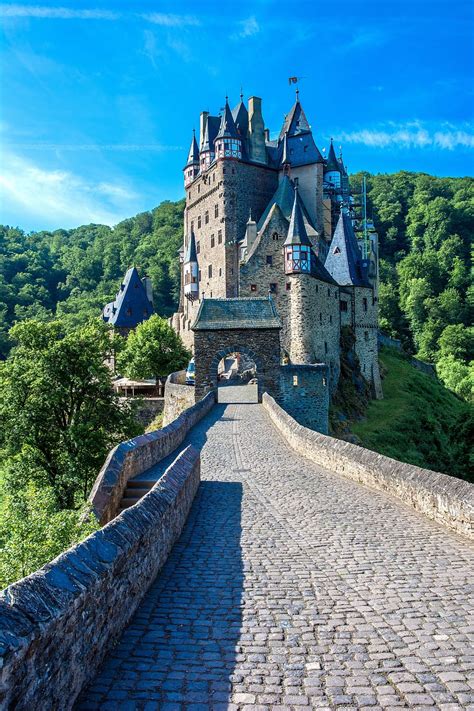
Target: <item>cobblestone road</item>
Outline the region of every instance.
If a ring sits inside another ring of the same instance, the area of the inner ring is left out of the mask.
[[[465,540],[380,493],[374,492],[297,457],[276,431],[260,405],[218,405],[192,432],[188,440],[202,448],[202,483],[182,536],[123,636],[77,707],[83,710],[138,709],[172,711],[300,709],[433,709],[474,711],[474,551]]]

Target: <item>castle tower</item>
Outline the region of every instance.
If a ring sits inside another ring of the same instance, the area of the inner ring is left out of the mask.
[[[249,129],[249,157],[251,161],[259,163],[266,163],[267,159],[265,141],[265,130],[261,107],[263,101],[257,97],[250,97],[249,102],[249,117],[248,121]]]
[[[324,172],[324,181],[337,190],[341,188],[341,165],[336,156],[333,143],[333,139],[331,138],[330,146],[327,161]]]
[[[290,329],[290,358],[293,363],[310,364],[314,362],[314,355],[312,338],[310,300],[312,289],[311,262],[314,257],[304,223],[302,211],[298,194],[298,186],[296,183],[293,206],[288,233],[283,247],[284,255],[285,274],[290,278],[290,307],[289,311]]]
[[[199,275],[195,236],[193,231],[191,231],[187,249],[183,262],[184,280],[184,296],[191,301],[195,301],[199,296]]]
[[[242,138],[239,134],[226,97],[226,102],[219,130],[214,142],[215,154],[216,159],[225,158],[232,158],[240,160],[242,157]]]
[[[195,136],[195,132],[193,128],[193,135],[189,152],[187,162],[183,170],[184,172],[184,184],[187,188],[193,181],[199,172],[200,166],[200,160],[199,151],[197,143]]]

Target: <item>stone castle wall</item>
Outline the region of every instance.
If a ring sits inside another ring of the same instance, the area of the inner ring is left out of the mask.
[[[152,582],[165,562],[173,545],[181,533],[200,481],[200,454],[190,446],[182,452],[149,493],[107,525],[33,574],[10,586],[0,594],[0,635],[2,642],[0,650],[0,707],[4,709],[54,711],[67,711],[72,708],[79,693],[95,675],[108,650],[116,643]]]
[[[382,398],[382,388],[378,360],[378,307],[372,289],[359,287],[354,287],[354,314],[355,350],[360,362],[362,375],[371,384],[374,395],[378,398]]]
[[[390,493],[407,505],[459,533],[474,539],[474,485],[462,480],[443,474],[398,461],[359,446],[315,432],[300,425],[267,394],[263,395],[263,404],[273,422],[283,436],[297,454],[305,457],[328,470],[344,476],[375,489]]]
[[[175,420],[162,429],[136,437],[120,444],[110,452],[95,482],[88,500],[94,514],[102,525],[112,520],[117,514],[128,480],[146,471],[174,451],[183,441],[190,429],[213,407],[215,400],[214,395],[211,395],[184,412]]]
[[[280,366],[280,392],[277,400],[283,409],[288,412],[299,424],[327,435],[329,426],[329,368],[326,364],[306,365],[291,365]]]
[[[299,166],[291,169],[291,179],[298,179],[299,192],[317,231],[322,236],[324,228],[323,203],[323,163]]]
[[[195,391],[194,386],[185,384],[185,370],[173,373],[168,376],[165,386],[164,407],[163,426],[167,425],[177,418],[187,409],[193,406],[195,402]]]

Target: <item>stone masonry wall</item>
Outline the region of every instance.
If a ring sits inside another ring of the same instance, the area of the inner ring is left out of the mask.
[[[327,434],[329,425],[329,369],[326,364],[308,365],[289,365],[281,366],[280,373],[280,393],[278,397],[278,404],[300,424],[307,428]]]
[[[175,373],[171,373],[167,378],[165,386],[164,407],[163,426],[165,426],[177,418],[187,409],[193,406],[195,402],[195,391],[194,386],[185,384],[185,371],[180,371]]]
[[[183,413],[175,420],[160,430],[139,436],[120,444],[110,452],[93,486],[88,502],[99,522],[103,525],[112,520],[116,515],[128,480],[152,467],[176,449],[183,441],[190,429],[210,411],[215,401],[215,396],[211,393],[208,397],[197,403]]]
[[[355,350],[360,362],[362,374],[372,387],[373,393],[377,399],[383,397],[378,360],[378,313],[377,302],[374,298],[374,293],[372,289],[359,287],[354,287],[354,321],[356,342]],[[368,306],[365,310],[364,302]]]
[[[240,330],[216,331],[195,331],[195,346],[196,378],[195,395],[197,401],[210,392],[215,392],[217,388],[217,366],[222,357],[232,352],[240,352],[245,354],[256,363],[259,393],[267,390],[273,394],[278,396],[279,382],[280,354],[279,329],[261,329],[249,330]]]
[[[267,394],[263,395],[263,404],[273,422],[288,443],[296,452],[328,470],[347,477],[372,488],[386,492],[395,496],[404,503],[440,523],[474,540],[474,485],[456,478],[395,460],[362,447],[315,432],[300,425]]]
[[[0,708],[21,711],[68,711],[85,685],[94,677],[106,653],[119,638],[150,585],[165,562],[172,547],[182,530],[200,481],[200,454],[190,446],[184,450],[147,495],[134,506],[124,511],[112,522],[31,575],[10,586],[0,594],[0,666]]]

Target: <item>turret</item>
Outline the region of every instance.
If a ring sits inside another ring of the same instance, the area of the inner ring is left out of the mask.
[[[199,172],[200,162],[199,151],[195,135],[195,132],[193,128],[193,135],[189,151],[188,156],[187,162],[183,170],[184,172],[184,183],[186,188],[191,184],[198,174]]]
[[[311,243],[307,235],[298,193],[298,185],[296,182],[293,207],[290,222],[287,238],[284,243],[284,254],[285,274],[304,273],[311,273],[311,266],[312,254]]]
[[[342,173],[341,165],[336,156],[333,143],[332,137],[327,161],[325,168],[324,179],[326,183],[328,183],[335,188],[341,188],[341,171]]]
[[[259,97],[250,97],[249,102],[249,148],[250,160],[256,162],[265,164],[267,161],[265,142],[265,133],[264,124],[261,107],[262,101]]]
[[[214,145],[216,158],[229,158],[242,159],[242,139],[238,132],[226,96],[226,101],[224,111],[221,120],[219,131],[215,139]]]
[[[184,294],[186,298],[192,301],[196,300],[199,295],[198,266],[196,246],[194,232],[191,231],[183,265],[184,271]]]

